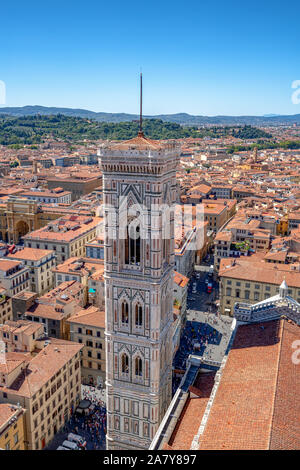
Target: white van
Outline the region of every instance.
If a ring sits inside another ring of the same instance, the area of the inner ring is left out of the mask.
[[[65,440],[62,444],[62,446],[69,450],[80,450],[78,446],[75,442],[71,442],[67,440]]]
[[[82,437],[79,435],[73,433],[69,433],[68,436],[68,441],[73,442],[80,446],[80,445],[84,447],[85,447],[87,443],[86,442],[83,437]]]

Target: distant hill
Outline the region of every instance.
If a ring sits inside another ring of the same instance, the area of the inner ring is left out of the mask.
[[[150,119],[160,119],[166,122],[171,122],[183,125],[197,126],[210,125],[246,125],[261,126],[265,125],[274,126],[287,124],[288,125],[296,123],[300,125],[300,114],[290,115],[279,115],[251,116],[198,116],[185,113],[179,113],[175,114],[165,114],[152,116],[148,115],[143,117]],[[67,116],[87,118],[96,120],[100,122],[109,122],[116,123],[128,121],[133,121],[138,119],[138,115],[125,113],[115,113],[95,112],[83,109],[62,108],[54,107],[37,106],[11,107],[0,107],[0,115],[6,114],[12,116],[27,116],[39,114],[42,115],[51,115],[62,114]]]
[[[11,145],[15,146],[30,145],[37,145],[41,143],[49,137],[56,139],[60,139],[67,142],[81,142],[85,140],[91,141],[100,139],[121,140],[125,140],[136,136],[138,132],[139,124],[137,120],[133,121],[117,122],[100,122],[90,118],[89,119],[75,116],[67,116],[63,114],[43,115],[39,114],[22,116],[14,116],[8,114],[0,116],[0,145]],[[266,132],[262,129],[250,126],[237,126],[233,127],[227,126],[204,128],[199,129],[194,126],[183,126],[177,123],[171,122],[167,122],[157,119],[144,119],[143,126],[146,135],[151,138],[158,139],[176,139],[189,137],[198,138],[208,137],[219,138],[230,135],[244,140],[255,139],[268,139],[273,138],[271,134]]]

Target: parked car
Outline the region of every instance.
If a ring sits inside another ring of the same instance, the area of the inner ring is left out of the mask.
[[[72,441],[65,440],[62,444],[62,446],[69,450],[80,450],[80,447],[74,442],[70,442]]]
[[[69,433],[68,436],[68,441],[76,443],[77,445],[82,447],[86,447],[87,443],[84,438],[83,438],[79,435],[73,433]]]

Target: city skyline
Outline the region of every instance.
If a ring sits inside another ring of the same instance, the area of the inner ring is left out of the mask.
[[[48,451],[65,450],[95,451],[81,454],[84,459],[106,465],[200,465],[204,451],[300,450],[300,270],[300,74],[298,56],[300,4],[276,2],[195,2],[127,2],[31,1],[25,4],[17,0],[13,6],[7,2],[1,9],[0,124],[0,450]]]
[[[35,1],[25,6],[18,2],[13,7],[8,4],[2,7],[4,21],[0,35],[2,50],[0,78],[6,85],[6,103],[0,106],[40,105],[88,109],[92,111],[138,113],[138,76],[141,67],[144,75],[144,114],[149,115],[178,113],[183,112],[196,115],[232,115],[298,114],[300,106],[292,103],[293,82],[300,78],[299,66],[296,59],[300,33],[297,27],[297,14],[300,6],[293,2],[289,11],[276,3],[267,1],[262,5],[255,1],[250,8],[233,1],[225,5],[218,1],[214,6],[200,5],[193,1],[184,10],[178,2],[165,1],[162,6],[155,1],[150,9],[135,2],[125,5],[120,2],[111,6],[92,2],[89,9],[79,9],[77,4],[66,2],[60,6],[58,16],[55,1],[50,10],[48,4],[38,5]]]

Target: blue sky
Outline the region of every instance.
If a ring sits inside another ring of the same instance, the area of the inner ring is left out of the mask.
[[[187,112],[193,114],[211,115],[224,114],[230,115],[279,113],[284,114],[300,114],[300,105],[291,104],[292,82],[300,79],[300,3],[295,1],[284,2],[264,0],[247,2],[235,1],[202,1],[153,0],[148,2],[124,1],[72,1],[66,0],[2,2],[0,10],[0,79],[6,83],[6,106],[41,105],[80,108],[109,112],[138,112],[138,76],[141,67],[144,75],[144,114]]]

